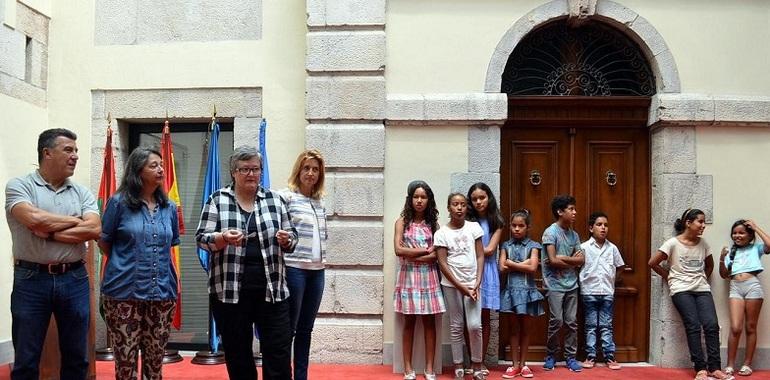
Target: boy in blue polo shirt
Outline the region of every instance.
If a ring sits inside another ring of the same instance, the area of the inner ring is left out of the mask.
[[[547,354],[543,368],[548,371],[553,370],[560,344],[559,339],[559,332],[564,325],[567,329],[564,340],[564,356],[567,368],[571,371],[579,373],[582,369],[581,364],[575,359],[577,348],[577,333],[578,269],[584,262],[584,256],[580,244],[580,238],[573,228],[576,216],[575,198],[570,195],[557,195],[551,202],[551,209],[556,221],[544,231],[542,239],[543,250],[541,255],[543,278],[544,283],[548,290],[546,296],[549,307],[549,317],[547,341]]]

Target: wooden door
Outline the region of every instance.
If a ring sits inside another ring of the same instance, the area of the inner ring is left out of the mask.
[[[638,113],[627,114],[617,102],[613,106],[612,99],[598,99],[573,110],[578,116],[566,118],[572,105],[562,100],[539,107],[530,105],[524,114],[515,112],[501,132],[501,208],[506,216],[518,208],[525,207],[531,210],[533,219],[529,237],[541,241],[542,231],[554,221],[550,208],[550,199],[557,194],[571,194],[576,197],[578,216],[574,227],[583,241],[589,238],[587,219],[592,211],[604,211],[609,217],[609,239],[618,246],[627,265],[620,276],[615,295],[614,331],[617,348],[616,358],[620,361],[644,361],[648,360],[649,302],[649,272],[646,265],[650,247],[650,213],[649,132],[643,119],[632,124],[629,114],[641,119]],[[537,319],[530,328],[530,360],[542,360],[545,355],[547,315]],[[578,358],[584,357],[583,343],[584,337],[581,305],[578,310],[579,330]],[[505,348],[509,329],[507,321],[501,319],[501,357],[506,356]],[[642,100],[627,109],[646,108]],[[535,103],[550,102],[546,99],[537,99]],[[529,119],[524,115],[536,115]],[[528,104],[533,99],[525,99]]]

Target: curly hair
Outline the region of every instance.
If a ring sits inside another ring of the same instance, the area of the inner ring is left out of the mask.
[[[407,194],[404,206],[400,215],[404,221],[404,225],[406,226],[414,220],[415,211],[412,203],[412,199],[417,189],[422,188],[426,193],[428,197],[428,201],[424,213],[423,212],[425,221],[430,227],[432,232],[434,233],[439,229],[438,218],[439,212],[437,208],[433,191],[427,183],[421,180],[416,180],[408,183]]]

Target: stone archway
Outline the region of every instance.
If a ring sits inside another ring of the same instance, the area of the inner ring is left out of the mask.
[[[580,17],[590,17],[604,22],[622,31],[638,43],[651,66],[656,78],[656,86],[659,93],[680,93],[680,83],[678,71],[672,54],[664,40],[652,24],[632,10],[616,2],[604,0],[597,0],[593,14],[581,14]],[[570,13],[570,5],[578,0],[553,0],[534,9],[516,21],[502,37],[491,57],[488,67],[484,88],[485,92],[500,92],[500,78],[503,73],[508,58],[518,43],[530,32],[540,26],[555,20],[572,17]]]

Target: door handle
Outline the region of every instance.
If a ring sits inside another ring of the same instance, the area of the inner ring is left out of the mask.
[[[530,172],[530,174],[529,178],[531,186],[539,186],[542,182],[542,177],[540,172],[536,169],[535,169]]]

